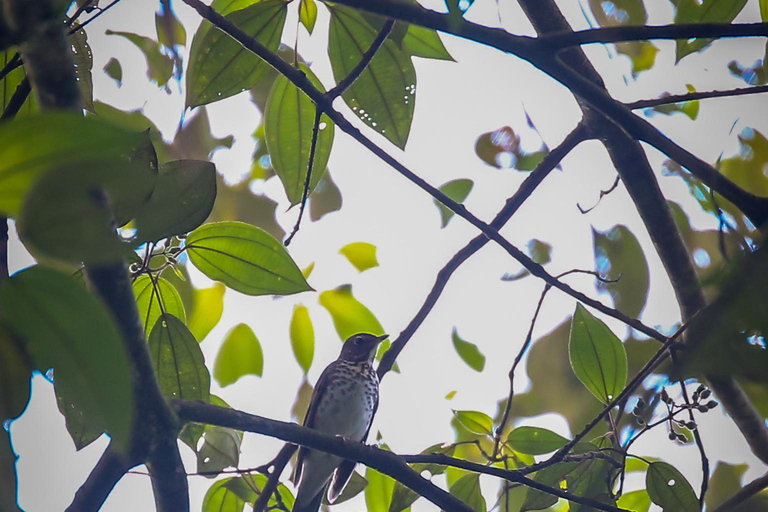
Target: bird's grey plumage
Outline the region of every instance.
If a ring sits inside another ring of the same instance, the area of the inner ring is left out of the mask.
[[[347,340],[338,359],[330,364],[323,372],[318,380],[303,425],[329,434],[342,435],[352,440],[363,442],[367,437],[369,429],[378,406],[378,378],[372,366],[376,347],[386,336],[375,336],[368,334],[357,334]],[[316,512],[332,476],[329,499],[332,503],[338,496],[351,475],[355,464],[336,456],[302,447],[299,451],[294,479],[299,483],[293,512]]]

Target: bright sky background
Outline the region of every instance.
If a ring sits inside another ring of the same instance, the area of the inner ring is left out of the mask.
[[[415,453],[436,442],[455,439],[449,424],[453,409],[475,409],[494,415],[497,401],[508,393],[507,371],[524,338],[543,284],[532,278],[509,283],[498,278],[520,266],[491,243],[456,272],[433,312],[398,358],[402,374],[389,373],[382,385],[380,406],[374,427],[396,453]],[[309,282],[318,292],[351,282],[356,297],[373,311],[394,338],[416,313],[444,263],[477,232],[457,217],[442,231],[438,211],[431,198],[337,129],[329,166],[344,198],[343,209],[312,224],[307,218],[289,251],[300,267],[316,262]],[[414,59],[418,77],[416,112],[406,151],[402,153],[369,129],[364,132],[435,187],[458,177],[476,180],[465,206],[488,222],[526,176],[521,172],[489,168],[473,153],[478,135],[508,125],[523,133],[524,143],[538,147],[537,136],[525,127],[524,108],[552,148],[577,124],[581,114],[569,91],[515,57],[458,38],[442,36],[456,63]],[[642,319],[648,325],[669,327],[680,319],[674,295],[623,185],[588,215],[579,214],[575,203],[590,206],[616,175],[599,143],[589,142],[572,152],[501,232],[519,248],[534,237],[554,245],[550,273],[594,266],[591,229],[606,230],[616,224],[626,224],[644,245],[651,272],[651,289]],[[264,377],[247,377],[222,390],[212,381],[212,391],[240,410],[287,421],[302,376],[290,350],[288,327],[294,303],[309,306],[317,341],[310,381],[337,355],[341,345],[330,318],[313,292],[282,298],[248,297],[227,289],[223,319],[201,344],[210,368],[226,332],[238,322],[248,323],[261,341],[265,359]],[[76,453],[55,403],[52,385],[37,375],[28,411],[11,426],[19,476],[20,505],[28,511],[64,510],[107,444],[105,437]],[[94,55],[94,97],[123,110],[142,108],[169,139],[183,115],[183,83],[170,82],[170,95],[147,81],[145,61],[137,48],[123,38],[103,34],[108,27],[154,37],[155,1],[125,0],[87,28]],[[765,47],[757,40],[722,41],[674,66],[674,42],[660,42],[656,68],[632,80],[628,59],[597,45],[587,50],[615,97],[626,100],[655,97],[664,92],[681,93],[690,82],[699,90],[724,89],[746,85],[724,70],[734,57],[747,66],[762,56]],[[681,115],[653,118],[653,123],[709,163],[738,151],[736,134],[748,126],[768,133],[768,103],[761,96],[703,101],[695,124]],[[212,160],[229,181],[237,181],[248,171],[259,114],[246,92],[207,107],[215,136],[235,135],[234,148],[217,152]],[[746,480],[766,472],[719,408],[701,419],[700,428],[710,459],[750,464]],[[637,454],[660,455],[683,471],[698,491],[700,472],[696,447],[677,447],[660,427],[634,445]],[[129,474],[120,482],[103,509],[110,512],[154,509],[149,477]],[[298,50],[327,87],[333,85],[326,49],[327,12],[321,7],[315,35],[310,38],[300,29]],[[714,220],[702,213],[679,178],[659,178],[666,197],[682,203],[696,228],[716,228]],[[538,321],[535,336],[544,335],[574,311],[574,300],[553,290]],[[257,466],[273,458],[281,442],[247,433],[243,442],[240,468]],[[376,244],[380,266],[359,274],[337,250],[356,240]],[[454,327],[485,354],[488,362],[482,374],[469,369],[456,355],[449,338]],[[501,25],[512,33],[533,34],[516,2],[504,0],[500,4]],[[278,202],[278,222],[289,231],[298,212],[290,209],[278,179],[271,179],[263,190]],[[496,1],[477,0],[467,18],[488,25],[500,24]],[[195,476],[189,478],[193,511],[198,510],[211,480]],[[186,27],[189,45],[200,18],[178,0],[173,5]],[[646,2],[652,10],[649,23],[670,23],[673,11],[669,2]],[[589,28],[581,3],[564,0],[567,17],[575,28]],[[552,415],[524,420],[527,425],[545,426],[569,436],[566,421]],[[120,88],[101,71],[111,56],[121,60],[124,84]],[[32,261],[15,238],[11,242],[11,272],[27,266]],[[290,6],[283,43],[294,45],[298,1]],[[572,286],[596,297],[592,278],[569,277]],[[759,21],[758,1],[751,1],[736,21]],[[497,481],[482,477],[488,505],[495,501]],[[188,472],[196,471],[193,453],[183,444],[181,450]],[[657,173],[665,157],[648,148],[649,158]],[[365,507],[361,497],[334,510],[359,510]],[[528,382],[524,371],[518,371],[517,389],[522,391]],[[610,319],[606,322],[622,337],[627,329]],[[194,284],[207,287],[207,279],[193,270]],[[441,10],[441,0],[431,0],[423,5]],[[423,499],[413,509],[433,510]],[[340,100],[336,104],[351,120],[353,116]],[[452,390],[460,390],[450,402],[443,397]]]

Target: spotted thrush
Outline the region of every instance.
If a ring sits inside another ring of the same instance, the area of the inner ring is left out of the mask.
[[[339,435],[355,441],[365,442],[378,405],[378,377],[372,365],[378,344],[388,337],[362,333],[350,336],[344,344],[338,358],[325,368],[316,384],[303,425],[328,434]],[[337,499],[353,472],[355,463],[330,454],[302,447],[299,451],[294,478],[298,486],[293,512],[317,512],[326,488],[328,487],[328,500],[332,503]]]

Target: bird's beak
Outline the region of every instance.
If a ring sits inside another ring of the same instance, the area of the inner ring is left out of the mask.
[[[387,334],[383,334],[383,335],[376,337],[376,343],[377,345],[389,337],[389,335]]]

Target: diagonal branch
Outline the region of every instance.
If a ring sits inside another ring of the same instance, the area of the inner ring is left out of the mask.
[[[368,49],[363,55],[360,61],[345,78],[341,80],[338,84],[327,93],[328,97],[332,100],[344,93],[360,76],[370,63],[387,38],[395,24],[395,20],[387,19]]]
[[[626,104],[627,108],[634,110],[636,109],[649,108],[683,102],[711,98],[732,97],[764,93],[768,93],[768,85],[763,85],[759,86],[747,87],[727,90],[700,91],[681,94],[664,96],[654,99],[640,100]]]

